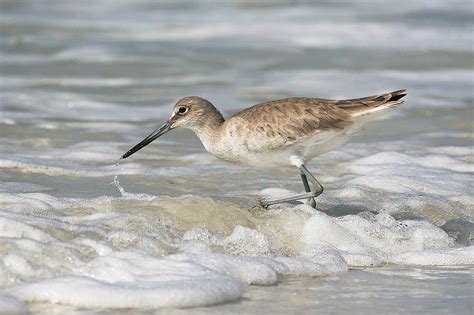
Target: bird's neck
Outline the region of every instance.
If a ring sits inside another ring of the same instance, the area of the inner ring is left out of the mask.
[[[216,108],[216,111],[207,115],[202,121],[199,125],[194,127],[193,130],[196,134],[204,146],[207,151],[214,154],[214,149],[223,125],[225,120],[220,112]]]

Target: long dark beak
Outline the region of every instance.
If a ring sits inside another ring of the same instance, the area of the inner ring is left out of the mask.
[[[172,123],[168,121],[160,127],[158,128],[149,135],[139,143],[125,153],[121,158],[121,159],[125,159],[141,149],[149,144],[159,137],[167,132],[172,129]]]

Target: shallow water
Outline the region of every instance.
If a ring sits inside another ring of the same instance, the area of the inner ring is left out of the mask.
[[[0,179],[0,310],[51,312],[82,310],[109,311],[174,309],[184,307],[197,313],[254,312],[258,303],[258,312],[377,312],[388,309],[392,312],[468,313],[472,308],[473,242],[473,73],[472,31],[473,5],[469,2],[436,1],[387,5],[382,2],[301,4],[229,2],[220,6],[190,2],[141,1],[99,1],[82,5],[59,1],[4,1],[0,3]],[[166,119],[175,100],[187,95],[200,95],[209,99],[227,115],[260,101],[293,96],[338,98],[363,96],[406,87],[410,91],[405,104],[380,120],[371,123],[347,145],[308,164],[326,188],[318,201],[319,212],[293,202],[254,213],[255,195],[281,195],[303,189],[295,170],[267,171],[221,162],[205,152],[195,135],[183,130],[173,131],[117,166],[117,158]]]

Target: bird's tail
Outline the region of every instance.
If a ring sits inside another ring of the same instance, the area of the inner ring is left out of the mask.
[[[407,94],[405,89],[386,93],[357,99],[353,99],[343,100],[337,101],[335,105],[340,108],[345,109],[354,119],[361,118],[365,116],[372,118],[380,116],[387,110],[403,103],[405,101],[401,99]]]

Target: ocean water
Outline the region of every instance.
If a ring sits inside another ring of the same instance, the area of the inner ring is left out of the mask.
[[[281,2],[228,1],[223,3],[188,1],[12,1],[0,1],[0,313],[164,313],[168,314],[277,313],[472,313],[474,304],[473,90],[474,86],[473,31],[474,6],[471,1],[409,1]],[[258,102],[293,96],[310,96],[328,98],[353,98],[404,88],[409,89],[406,104],[368,126],[346,146],[315,159],[308,166],[326,188],[318,200],[318,211],[298,202],[274,206],[265,211],[254,209],[258,195],[280,196],[303,190],[296,170],[268,171],[219,161],[205,151],[197,138],[187,130],[174,130],[131,157],[116,164],[121,155],[168,118],[172,105],[181,97],[194,94],[209,98],[226,116]]]

